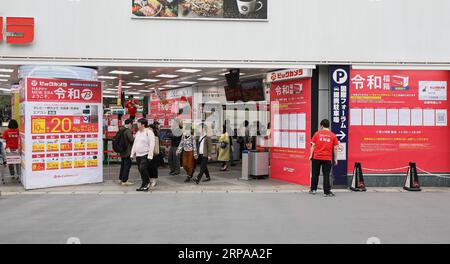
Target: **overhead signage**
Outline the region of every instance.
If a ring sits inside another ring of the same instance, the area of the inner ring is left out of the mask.
[[[6,44],[19,45],[24,45],[32,43],[34,40],[34,18],[18,17],[0,17],[0,43],[6,39]]]
[[[229,20],[252,21],[267,21],[268,7],[268,0],[132,0],[132,18],[170,19],[184,19],[207,20]]]

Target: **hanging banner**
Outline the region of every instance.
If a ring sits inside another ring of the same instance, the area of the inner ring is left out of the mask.
[[[351,70],[350,97],[349,164],[361,162],[366,173],[404,173],[409,162],[415,162],[419,168],[431,172],[450,172],[450,129],[448,123],[449,104],[448,99],[448,84],[450,80],[450,73],[446,71],[405,71],[373,70]]]
[[[339,141],[338,160],[338,164],[333,167],[334,183],[336,185],[347,185],[347,160],[348,126],[349,99],[348,97],[350,78],[350,66],[330,66],[329,69],[330,91],[331,105],[331,131],[337,135]]]
[[[309,159],[311,132],[311,78],[304,79],[290,80],[271,83],[270,90],[271,124],[272,130],[271,134],[270,169],[271,178],[277,179],[302,185],[310,185],[310,163]]]
[[[149,105],[149,111],[148,118],[152,121],[158,121],[163,128],[171,128],[173,123],[170,123],[176,119],[185,120],[192,120],[192,103],[193,99],[192,92],[192,88],[182,88],[184,89],[179,89],[167,91],[160,91],[150,96]]]
[[[103,146],[99,141],[102,137],[102,90],[100,82],[88,81],[65,80],[34,78],[26,78],[21,81],[21,86],[25,94],[25,99],[21,104],[21,119],[25,123],[24,130],[21,134],[22,140],[22,179],[25,189],[30,189],[103,182],[102,156]]]

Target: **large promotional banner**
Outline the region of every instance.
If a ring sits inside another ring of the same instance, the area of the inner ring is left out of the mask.
[[[100,82],[35,78],[28,78],[21,81],[23,100],[21,104],[21,113],[24,124],[24,130],[21,134],[22,142],[22,179],[25,189],[31,189],[102,182],[103,177],[102,154],[103,150],[102,137],[102,90]]]
[[[283,80],[271,83],[270,91],[271,107],[271,140],[270,161],[271,162],[270,173],[272,178],[302,185],[310,185],[310,163],[309,159],[310,149],[311,127],[311,78],[305,78],[303,79]]]
[[[448,86],[450,75],[449,71],[400,71],[378,70],[351,70],[350,99],[349,166],[353,166],[354,162],[361,162],[365,173],[388,173],[405,172],[404,168],[410,162],[416,162],[418,168],[430,172],[450,172],[450,129],[448,123],[449,101]]]
[[[149,18],[184,19],[217,20],[244,20],[267,21],[268,7],[268,0],[132,0],[132,18]]]
[[[334,183],[336,185],[347,185],[347,172],[348,168],[347,159],[348,132],[349,98],[350,66],[330,66],[329,69],[330,91],[331,105],[331,114],[332,118],[331,123],[331,131],[337,135],[339,141],[338,160],[338,164],[333,167]]]
[[[176,118],[182,120],[192,120],[192,103],[193,101],[192,88],[184,88],[168,91],[160,92],[160,95],[154,94],[151,95],[149,103],[149,113],[148,118],[152,121],[158,121],[163,128],[168,128],[172,127],[172,123]],[[160,96],[164,99],[159,98]]]

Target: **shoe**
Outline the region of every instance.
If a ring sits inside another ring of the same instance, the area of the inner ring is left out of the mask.
[[[141,192],[145,192],[149,191],[149,187],[147,186],[143,186],[145,187],[141,187],[137,189],[136,190],[136,191]]]
[[[156,187],[157,183],[156,179],[152,179],[154,180],[151,180],[151,184],[150,187]]]
[[[211,181],[211,178],[206,178],[201,182],[206,182]]]
[[[193,182],[197,184],[199,184],[199,180],[196,176],[194,179],[193,177]]]
[[[310,189],[309,194],[316,195],[317,194],[317,190],[311,190]]]
[[[335,194],[331,192],[327,194],[322,195],[325,197],[334,197],[335,195]]]
[[[191,178],[189,177],[187,177],[184,182],[190,182],[191,180]]]
[[[131,186],[135,184],[132,182],[126,181],[128,182],[121,182],[121,186]]]
[[[169,174],[172,175],[174,174],[174,171],[170,171]]]

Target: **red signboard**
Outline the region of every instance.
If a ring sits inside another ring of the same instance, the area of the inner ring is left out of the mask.
[[[409,162],[415,162],[418,168],[431,172],[450,172],[450,129],[448,123],[449,104],[448,99],[448,84],[450,80],[450,73],[446,71],[399,71],[377,70],[351,70],[350,99],[349,154],[349,167],[356,162],[361,162],[365,173],[371,173],[382,174],[399,172],[404,173]]]
[[[6,41],[9,44],[17,44],[22,45],[32,43],[34,39],[34,18],[12,17],[6,17],[6,32],[3,32],[3,17],[0,17],[0,42],[2,42],[6,33]]]
[[[157,98],[157,96],[153,95],[149,104],[150,108],[149,114],[147,117],[154,120],[164,120],[164,124],[160,124],[164,127],[169,127],[170,125],[169,120],[172,120],[176,118],[184,120],[192,118],[192,96],[187,97],[183,96],[177,98],[167,99],[162,101]]]
[[[102,95],[101,82],[91,81],[65,80],[48,79],[38,78],[27,78],[26,85],[27,83],[26,97],[26,101],[59,102],[82,103],[102,103]]]
[[[272,129],[271,134],[271,146],[270,157],[271,163],[270,172],[272,178],[303,185],[310,185],[310,164],[309,157],[310,149],[311,127],[310,117],[311,113],[311,79],[308,78],[271,83],[271,125]]]

